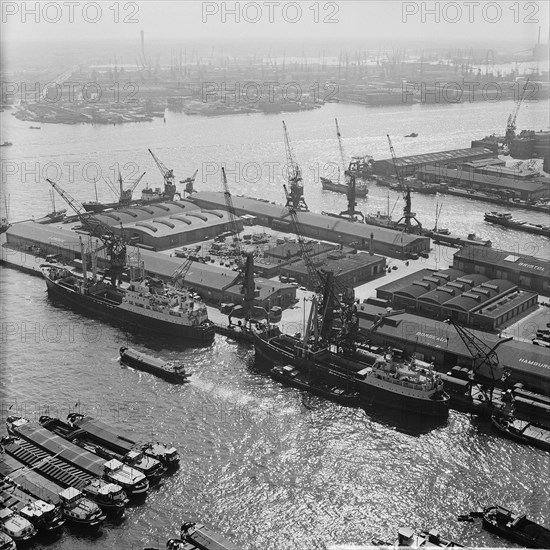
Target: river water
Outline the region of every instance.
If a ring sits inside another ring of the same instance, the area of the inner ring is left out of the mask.
[[[480,524],[457,523],[456,516],[495,502],[527,514],[534,520],[550,522],[550,454],[500,438],[483,421],[452,410],[447,421],[431,424],[378,411],[352,410],[283,386],[266,376],[250,348],[217,336],[211,348],[199,349],[147,334],[132,334],[65,309],[48,298],[43,280],[9,269],[0,270],[0,305],[2,317],[1,388],[2,419],[15,412],[36,420],[41,414],[64,417],[75,408],[109,422],[134,436],[174,443],[181,453],[181,469],[151,492],[144,505],[132,508],[122,526],[105,526],[96,538],[66,535],[46,547],[57,550],[162,548],[184,519],[201,519],[249,550],[320,550],[331,544],[368,544],[372,538],[395,539],[397,527],[434,528],[464,544],[479,546],[512,546],[482,530]],[[42,124],[39,132],[5,112],[1,114],[3,139],[15,144],[2,150],[4,182],[10,198],[10,220],[38,217],[50,210],[47,183],[32,170],[63,168],[59,183],[81,201],[94,198],[94,185],[83,178],[86,163],[97,163],[112,180],[112,164],[134,162],[153,187],[161,179],[146,148],[151,148],[181,179],[200,169],[196,188],[220,191],[219,163],[231,168],[276,163],[272,182],[265,170],[259,182],[240,169],[240,182],[230,175],[231,191],[282,202],[282,166],[285,160],[280,116],[253,115],[201,118],[172,113],[151,123],[116,126],[67,126]],[[503,129],[513,102],[375,108],[330,104],[316,111],[286,114],[285,119],[298,161],[304,170],[306,200],[313,211],[345,209],[345,197],[322,191],[310,167],[339,159],[333,119],[338,117],[347,155],[368,153],[379,159],[389,157],[385,134],[391,133],[397,156],[469,146],[471,140]],[[434,221],[436,201],[444,201],[440,225],[462,234],[473,231],[504,248],[548,256],[548,239],[504,231],[483,223],[483,212],[492,205],[450,197],[415,196],[413,206],[427,227]],[[122,343],[167,358],[180,358],[193,373],[191,384],[177,387],[120,365],[117,360]],[[547,107],[538,103],[523,106],[518,127],[540,129],[547,120]],[[387,189],[373,187],[368,198],[359,202],[361,210],[386,210]],[[546,223],[546,215],[519,210],[514,216]],[[98,181],[99,198],[110,199],[106,186]],[[62,163],[76,162],[74,180]],[[400,137],[413,131],[420,134],[415,140]],[[390,191],[392,207],[398,195]]]

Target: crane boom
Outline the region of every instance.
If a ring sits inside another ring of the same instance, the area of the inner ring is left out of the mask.
[[[521,105],[524,99],[529,80],[529,77],[528,77],[523,87],[514,109],[508,118],[507,125],[504,142],[509,149],[512,139],[515,137],[517,116],[518,116]]]
[[[224,198],[229,219],[230,227],[233,235],[232,236],[239,263],[242,258],[240,243],[240,230],[232,199],[227,180],[225,169],[226,168],[222,167],[222,180],[224,191]]]
[[[285,122],[283,120],[284,137],[287,163],[287,167],[289,192],[287,192],[287,207],[291,206],[296,210],[309,211],[303,195],[303,185],[302,174],[300,166],[297,164],[288,134]]]
[[[336,128],[339,147],[341,163],[341,167],[342,173],[344,176],[345,181],[347,180],[346,176],[348,171],[345,164],[345,157],[344,153],[342,140],[337,118],[335,118]]]
[[[143,172],[130,186],[128,189],[130,192],[131,194],[134,191],[143,178],[145,176],[146,172]]]
[[[116,233],[111,226],[103,222],[96,217],[86,212],[84,208],[80,203],[53,181],[47,179],[46,181],[50,184],[72,209],[77,215],[85,230],[91,235],[99,239],[107,250],[110,270],[111,283],[115,286],[120,279],[126,263],[126,244],[123,238]]]
[[[404,186],[403,181],[399,170],[398,163],[393,146],[393,145],[390,137],[388,133],[387,137],[390,149],[391,155],[399,185],[402,189]]]

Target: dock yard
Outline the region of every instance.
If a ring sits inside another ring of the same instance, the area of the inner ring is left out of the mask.
[[[0,305],[0,548],[8,550],[332,550],[379,547],[547,547],[550,532],[550,381],[550,170],[548,6],[537,3],[535,27],[505,8],[497,21],[486,21],[499,2],[449,25],[452,3],[288,2],[268,3],[163,2],[162,7],[141,1],[108,5],[74,2],[69,26],[62,16],[52,25],[53,5],[37,5],[32,26],[24,3],[3,11],[3,56],[1,64]],[[99,19],[89,26],[93,7]]]

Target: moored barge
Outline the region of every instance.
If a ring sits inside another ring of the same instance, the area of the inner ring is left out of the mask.
[[[135,369],[153,374],[167,381],[175,383],[183,383],[188,381],[190,374],[186,372],[185,367],[181,364],[177,362],[166,362],[149,355],[140,352],[134,349],[123,346],[119,349],[120,357],[120,361]]]

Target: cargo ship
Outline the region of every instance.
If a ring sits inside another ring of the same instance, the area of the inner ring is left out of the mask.
[[[177,449],[165,445],[161,443],[141,443],[126,436],[117,433],[115,429],[100,420],[77,413],[70,413],[67,418],[67,422],[81,433],[86,433],[90,439],[103,444],[109,448],[119,452],[127,452],[138,449],[142,451],[148,456],[152,457],[158,460],[165,466],[169,468],[176,468],[179,464],[180,459]]]
[[[99,526],[106,517],[99,506],[84,496],[80,490],[70,486],[66,488],[45,477],[34,469],[29,468],[11,456],[1,453],[0,458],[0,476],[11,480],[29,494],[37,498],[45,499],[54,505],[60,506],[63,518],[68,522],[78,526],[94,528]]]
[[[492,211],[494,212],[486,212],[483,219],[487,222],[503,226],[509,228],[533,234],[541,235],[546,237],[550,237],[550,225],[534,224],[527,222],[514,219],[511,213],[507,213]]]
[[[277,326],[254,334],[254,342],[256,357],[264,363],[271,364],[275,363],[291,365],[304,373],[351,392],[358,392],[362,400],[397,409],[406,412],[423,414],[428,416],[447,417],[449,408],[449,396],[444,390],[441,377],[433,371],[433,366],[413,359],[409,361],[397,360],[390,351],[383,355],[359,351],[346,355],[333,351],[329,345],[319,347],[315,349],[307,342],[293,336],[281,333]]]
[[[209,321],[206,306],[196,300],[186,288],[176,288],[167,286],[159,279],[144,277],[143,268],[139,278],[132,279],[126,288],[110,285],[103,281],[91,282],[63,267],[44,264],[41,268],[49,293],[69,305],[84,312],[100,315],[114,321],[164,334],[209,344],[213,340],[215,333],[214,325]]]
[[[326,177],[320,177],[323,190],[331,191],[347,195],[349,191],[349,186],[338,182],[334,182]],[[355,196],[358,198],[362,198],[367,197],[369,190],[365,182],[356,183],[355,190]]]
[[[72,465],[89,475],[98,479],[104,479],[123,488],[129,497],[138,497],[145,496],[149,488],[149,484],[144,474],[114,459],[108,461],[69,442],[57,435],[50,432],[38,424],[21,417],[10,416],[6,421],[8,433],[13,436],[31,444],[32,447],[42,451],[59,459],[68,465]],[[10,449],[6,446],[6,452],[10,453]]]

